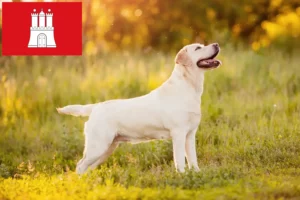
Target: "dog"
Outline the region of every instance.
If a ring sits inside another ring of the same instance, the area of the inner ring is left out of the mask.
[[[83,158],[77,163],[76,172],[81,175],[88,169],[93,169],[106,160],[113,152],[117,147],[119,143],[126,142],[136,143],[159,139],[171,139],[173,146],[173,154],[176,172],[185,172],[185,157],[187,158],[189,169],[199,171],[196,152],[195,141],[195,137],[201,118],[201,96],[203,92],[204,74],[207,70],[215,69],[221,65],[221,61],[214,58],[220,53],[219,43],[215,43],[205,46],[201,44],[195,43],[183,47],[177,54],[175,60],[175,66],[170,78],[160,86],[146,95],[134,98],[111,100],[94,104],[80,105],[70,105],[56,110],[61,114],[67,114],[75,116],[90,116],[84,127],[85,141],[85,148],[83,154]]]

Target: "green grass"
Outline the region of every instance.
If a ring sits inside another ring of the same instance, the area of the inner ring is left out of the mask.
[[[184,174],[176,174],[173,164],[171,141],[158,141],[134,145],[122,144],[108,160],[97,169],[81,177],[74,173],[76,162],[81,158],[83,149],[83,124],[86,118],[57,115],[55,108],[69,104],[81,104],[97,102],[115,98],[126,98],[138,96],[147,93],[162,83],[172,73],[174,54],[134,54],[124,53],[103,55],[98,57],[64,57],[40,58],[12,57],[6,60],[0,71],[0,178],[0,199],[146,199],[259,199],[300,198],[300,59],[296,54],[288,55],[276,50],[257,53],[246,50],[238,50],[228,47],[224,48],[219,57],[224,63],[220,68],[206,73],[204,91],[202,98],[202,119],[197,136],[197,153],[201,172],[197,173],[188,171]]]

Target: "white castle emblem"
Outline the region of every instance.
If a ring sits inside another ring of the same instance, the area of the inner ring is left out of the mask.
[[[54,38],[54,28],[52,25],[52,21],[53,13],[50,13],[52,11],[49,8],[48,11],[49,13],[45,13],[41,10],[40,14],[36,13],[36,9],[33,10],[34,13],[31,13],[32,20],[31,21],[30,34],[30,38],[28,46],[28,48],[56,48],[56,44]],[[45,16],[46,14],[46,25],[45,22]],[[38,22],[38,15],[39,17],[39,25]]]

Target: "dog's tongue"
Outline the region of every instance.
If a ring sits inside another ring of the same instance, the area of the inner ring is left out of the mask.
[[[204,60],[200,61],[200,64],[203,65],[220,64],[222,63],[218,60],[214,59],[206,59],[208,60]]]

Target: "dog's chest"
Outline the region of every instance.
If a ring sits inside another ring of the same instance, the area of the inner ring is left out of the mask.
[[[164,118],[164,125],[170,129],[177,127],[187,130],[193,130],[198,127],[199,124],[201,119],[201,115],[200,106],[199,102],[195,102],[189,101],[182,102],[178,101],[180,102],[175,102],[172,104],[170,104],[163,109],[164,110],[163,114]]]

